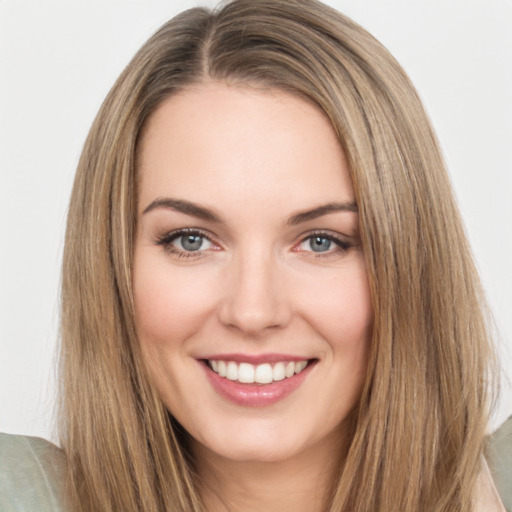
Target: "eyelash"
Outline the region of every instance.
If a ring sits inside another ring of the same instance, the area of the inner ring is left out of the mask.
[[[323,258],[331,256],[340,252],[344,253],[355,245],[344,238],[331,232],[321,231],[313,231],[302,237],[300,241],[295,245],[293,251],[311,253],[312,257],[317,258]],[[170,232],[158,237],[155,241],[155,244],[161,246],[169,253],[176,257],[188,259],[202,257],[207,249],[192,251],[182,250],[173,246],[172,243],[179,238],[187,235],[192,236],[197,236],[207,240],[211,244],[218,247],[218,245],[213,241],[211,236],[202,230],[193,228],[187,228]],[[318,252],[312,250],[310,251],[302,251],[298,249],[302,244],[314,238],[319,238],[327,240],[335,244],[336,248]]]
[[[197,236],[207,240],[213,245],[217,245],[207,233],[199,229],[187,228],[170,232],[158,237],[155,241],[156,245],[162,246],[169,253],[179,258],[196,258],[201,256],[204,250],[191,251],[181,250],[173,246],[172,243],[179,238],[187,235],[192,236]]]
[[[339,253],[345,253],[355,245],[343,237],[332,232],[326,231],[313,231],[304,236],[299,243],[295,245],[295,247],[299,246],[306,242],[315,238],[325,239],[335,244],[335,249],[330,249],[324,252],[304,251],[312,254],[316,258],[324,258],[332,256]]]

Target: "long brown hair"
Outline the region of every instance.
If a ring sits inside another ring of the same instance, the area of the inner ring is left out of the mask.
[[[370,360],[365,386],[353,419],[352,439],[326,509],[335,512],[471,511],[473,483],[479,470],[490,403],[491,351],[483,296],[437,142],[417,94],[403,70],[383,46],[353,21],[315,0],[234,0],[213,11],[192,8],[169,21],[141,48],[110,91],[90,131],[78,167],[68,217],[62,281],[61,371],[62,378],[61,435],[68,462],[68,499],[73,511],[198,511],[202,509],[184,437],[152,389],[143,366],[134,323],[131,272],[136,213],[136,144],[146,119],[165,98],[188,86],[211,80],[252,87],[277,88],[312,101],[329,117],[348,158],[360,216],[360,227],[375,316]]]

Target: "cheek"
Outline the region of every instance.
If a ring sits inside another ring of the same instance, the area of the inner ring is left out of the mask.
[[[159,263],[151,264],[151,259],[145,260],[141,257],[136,262],[134,269],[134,294],[136,321],[142,344],[149,342],[167,344],[189,338],[201,327],[208,312],[212,306],[212,294],[208,292],[209,279],[171,268],[167,265]]]
[[[329,282],[323,283],[324,287],[318,287],[315,293],[310,295],[311,315],[311,321],[331,346],[333,350],[353,351],[357,352],[362,351],[366,353],[371,335],[373,320],[373,313],[369,288],[366,272],[361,258],[356,264],[351,265],[350,272],[341,272],[336,276],[331,276]]]
[[[313,300],[318,304],[315,315],[311,319],[326,344],[326,362],[331,365],[329,401],[333,422],[340,423],[359,400],[366,379],[373,324],[373,311],[367,277],[363,263],[352,267],[351,271],[332,279],[331,285],[325,287],[325,292],[317,295]]]

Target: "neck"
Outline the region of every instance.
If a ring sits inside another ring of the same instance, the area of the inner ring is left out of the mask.
[[[195,446],[194,452],[201,490],[201,496],[206,509],[210,512],[251,512],[255,511],[280,512],[291,510],[295,512],[320,512],[326,509],[332,489],[332,484],[340,470],[344,452],[338,440],[320,446],[316,445],[286,460],[269,462],[253,461],[234,461],[215,454],[203,446]]]

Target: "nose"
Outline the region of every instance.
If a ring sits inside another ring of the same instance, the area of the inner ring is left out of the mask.
[[[277,262],[269,255],[262,255],[255,252],[245,257],[241,255],[231,263],[225,285],[222,302],[219,306],[219,319],[224,325],[248,335],[258,335],[273,329],[283,328],[288,324],[291,314],[291,303]]]

